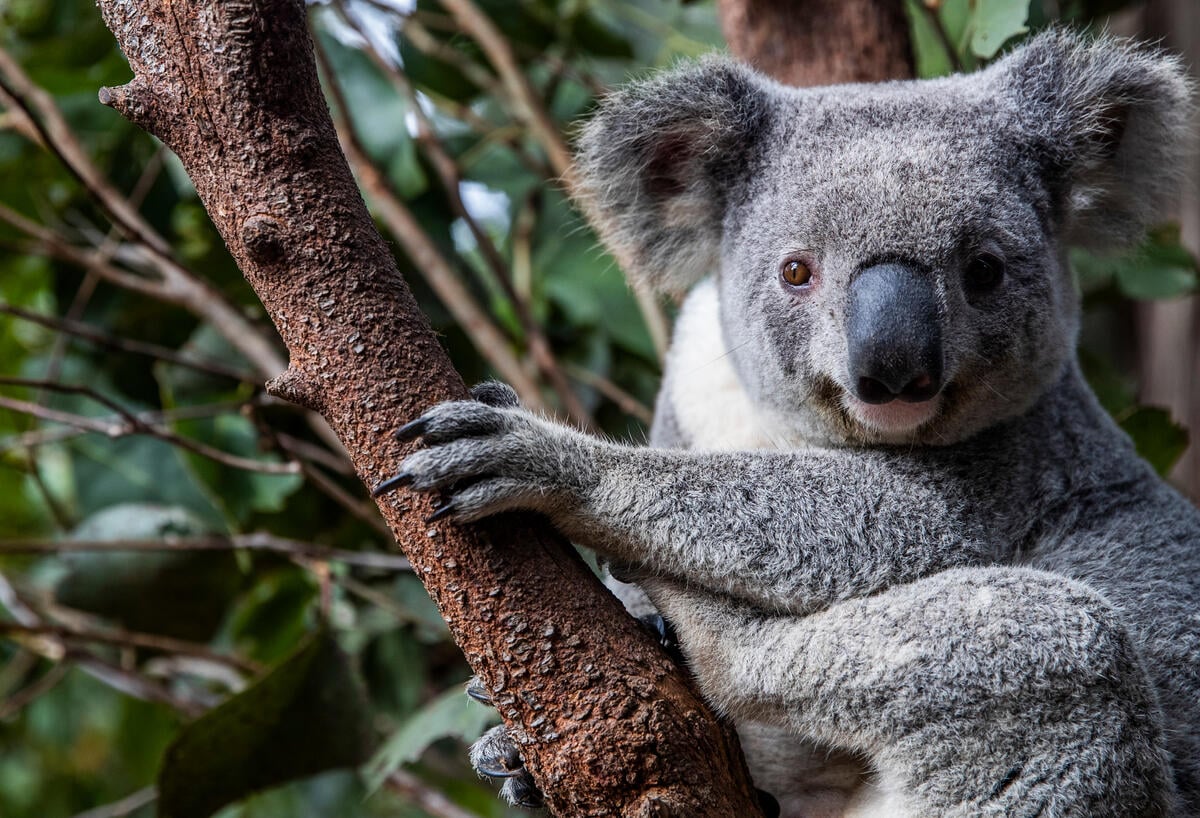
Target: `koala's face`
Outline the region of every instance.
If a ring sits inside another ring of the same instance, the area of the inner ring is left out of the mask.
[[[1027,409],[1054,381],[1073,352],[1079,308],[1062,250],[1068,238],[1112,243],[1137,236],[1162,194],[1186,121],[1188,88],[1174,60],[1115,40],[1085,41],[1053,31],[981,74],[931,81],[802,90],[781,87],[731,63],[708,62],[635,88],[610,100],[583,135],[580,190],[605,238],[635,280],[669,291],[716,273],[726,346],[748,394],[803,437],[841,443],[940,444],[955,442]]]
[[[957,440],[1027,408],[1055,378],[1073,348],[1078,308],[1070,276],[1064,268],[1054,201],[1035,154],[1023,149],[1012,114],[991,101],[962,94],[961,81],[796,93],[776,102],[741,193],[724,214],[718,273],[723,331],[732,358],[747,391],[805,437],[859,443],[936,443]]]

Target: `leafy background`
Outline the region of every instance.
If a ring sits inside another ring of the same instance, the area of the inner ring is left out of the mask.
[[[17,67],[0,67],[0,305],[0,815],[35,818],[137,816],[500,816],[508,813],[465,765],[465,747],[494,717],[461,694],[469,672],[419,583],[393,554],[363,490],[309,417],[263,396],[261,369],[204,309],[186,308],[136,284],[163,279],[163,263],[63,162],[49,128],[56,109],[116,196],[133,203],[183,271],[235,307],[243,332],[273,336],[174,156],[95,99],[98,86],[122,84],[130,73],[90,0],[0,0],[0,46]],[[534,385],[527,397],[618,437],[641,438],[660,370],[653,325],[671,306],[639,304],[592,233],[556,187],[545,144],[526,128],[480,50],[433,1],[335,0],[310,7],[332,102],[383,186],[367,194],[408,280],[466,380],[495,376],[499,353]],[[569,134],[605,87],[721,45],[713,4],[650,0],[483,0],[557,127]],[[1178,227],[1164,225],[1133,253],[1114,259],[1072,253],[1087,312],[1081,355],[1098,393],[1147,457],[1166,474],[1187,446],[1187,434],[1164,410],[1138,404],[1139,373],[1127,340],[1137,301],[1186,297],[1197,289],[1197,261],[1180,245]],[[1060,20],[1098,26],[1127,3],[1035,0],[908,0],[911,35],[921,76],[976,69],[1035,29]],[[448,300],[411,260],[396,207],[435,248],[461,292]],[[505,340],[499,352],[462,327],[463,304],[477,308]],[[534,362],[539,336],[553,352],[551,364]]]

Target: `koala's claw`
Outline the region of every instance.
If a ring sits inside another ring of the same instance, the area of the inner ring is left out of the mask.
[[[395,436],[404,441],[420,440],[425,446],[407,457],[396,473],[373,488],[375,497],[405,486],[420,492],[443,492],[444,501],[425,522],[447,518],[462,524],[507,511],[528,510],[552,514],[577,501],[592,462],[587,449],[589,442],[580,435],[519,408],[513,390],[501,384],[485,382],[471,392],[476,399],[442,403],[401,427]]]
[[[682,666],[686,665],[687,661],[680,646],[677,634],[673,626],[660,614],[656,612],[643,615],[637,619],[655,637],[659,644],[672,658],[678,664]]]
[[[466,687],[466,693],[469,697],[478,702],[487,706],[493,706],[494,702],[490,693],[477,677],[473,677]]]
[[[534,809],[544,807],[544,797],[525,768],[518,749],[504,726],[500,725],[489,730],[471,747],[470,760],[477,773],[486,778],[504,780],[500,792],[502,798],[513,806]],[[468,688],[468,694],[473,695],[472,690],[477,686],[474,681]]]

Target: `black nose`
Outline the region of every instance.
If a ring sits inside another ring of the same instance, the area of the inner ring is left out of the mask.
[[[931,399],[941,388],[943,354],[938,304],[931,278],[904,264],[886,263],[872,266],[861,271],[850,285],[847,318],[849,370],[855,394],[864,402],[876,404],[886,403],[896,398],[913,402]]]

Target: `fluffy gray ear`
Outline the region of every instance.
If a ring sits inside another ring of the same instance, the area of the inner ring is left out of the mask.
[[[1090,38],[1060,28],[1041,34],[990,69],[1014,102],[1026,129],[1033,134],[1039,151],[1049,158],[1047,175],[1064,206],[1068,240],[1095,246],[1116,245],[1137,240],[1149,222],[1156,217],[1171,194],[1182,169],[1191,111],[1191,86],[1179,59],[1153,47],[1110,36]]]
[[[725,59],[711,58],[632,85],[608,97],[584,129],[578,142],[576,193],[595,226],[634,284],[668,292],[681,291],[715,271],[726,201],[743,177],[754,142],[761,134],[767,110],[766,83],[747,68]]]

